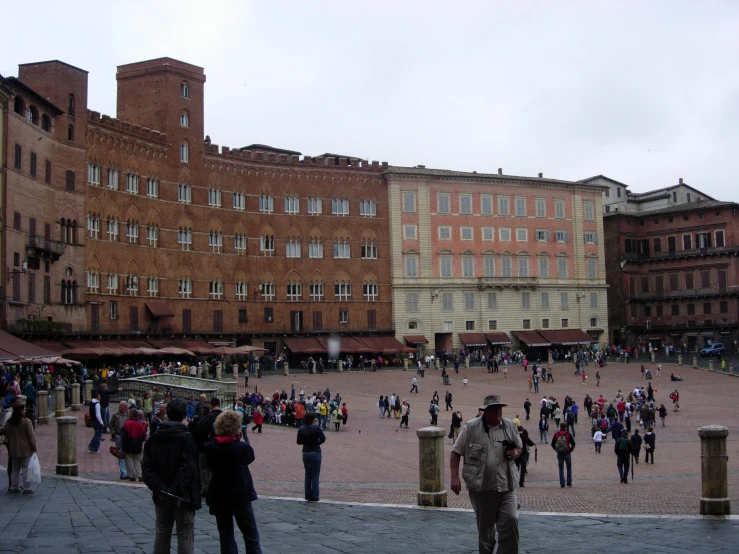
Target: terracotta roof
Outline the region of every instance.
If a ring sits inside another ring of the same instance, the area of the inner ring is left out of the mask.
[[[587,183],[595,180],[601,178],[609,181],[624,187],[628,187],[628,185],[613,179],[601,174],[600,174],[588,178],[579,180],[578,182],[583,183]]]
[[[638,218],[648,216],[663,214],[689,212],[697,210],[727,207],[739,207],[739,205],[735,202],[708,200],[702,200],[700,201],[676,205],[663,208],[634,213],[630,212],[609,212],[604,214],[604,217],[610,217],[620,215]]]
[[[48,99],[15,77],[5,78],[5,84],[12,88],[17,87],[44,104],[55,112],[55,115],[60,115],[66,113],[54,104]]]

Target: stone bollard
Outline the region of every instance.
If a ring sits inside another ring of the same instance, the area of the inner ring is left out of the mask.
[[[698,358],[694,356],[693,359],[693,368],[696,369],[698,368]]]
[[[650,352],[650,357],[651,363],[655,363],[655,354],[652,350],[652,352]]]
[[[76,433],[77,417],[57,417],[57,455],[56,474],[61,475],[74,476],[78,476],[78,466],[76,460]]]
[[[73,411],[78,411],[81,405],[80,398],[80,391],[81,385],[78,383],[74,383],[70,386],[72,387],[71,403],[71,407]]]
[[[221,363],[220,362],[216,364],[216,377],[215,375],[216,380],[221,380],[222,378],[222,371],[223,367]]]
[[[683,357],[681,353],[679,356],[678,354],[678,365],[681,366],[683,365]]]
[[[57,418],[64,417],[65,411],[65,387],[56,387],[56,404],[55,415]]]
[[[238,364],[234,363],[233,365],[232,363],[232,370],[233,378],[234,380],[238,380],[239,371],[239,367]]]
[[[446,434],[444,429],[436,427],[427,427],[416,430],[419,440],[419,490],[417,496],[418,506],[447,507],[447,491],[445,487],[444,472],[444,438]]]
[[[548,356],[548,361],[549,365],[552,365],[554,362],[553,357],[551,353],[549,353]]]
[[[408,371],[408,361],[407,359],[403,359],[403,369],[404,371]]]
[[[196,371],[196,377],[198,378],[202,378],[203,368],[201,364],[198,364]]]
[[[734,369],[734,365],[735,364],[731,363],[729,365],[729,374],[735,375]]]
[[[376,371],[375,364],[375,360],[371,360],[370,362],[371,366],[371,369],[373,372]]]
[[[469,356],[465,358],[465,369],[469,369],[470,367],[470,358]]]
[[[437,370],[440,370],[441,368],[441,361],[437,356],[435,359],[435,365]]]
[[[728,485],[727,462],[728,458],[726,445],[729,428],[722,426],[710,425],[699,428],[699,434],[701,441],[701,459],[702,489],[700,501],[700,515],[730,515],[730,501],[728,495]]]
[[[84,381],[84,396],[88,405],[92,398],[92,391],[93,381],[91,380],[88,380]]]
[[[714,361],[711,357],[711,359],[709,359],[708,369],[711,371],[715,370],[714,369]]]
[[[339,360],[337,366],[339,372],[343,372],[344,370],[344,362],[341,360]]]
[[[37,421],[38,424],[49,424],[48,404],[49,400],[49,395],[48,391],[44,390],[38,391],[37,402],[38,406],[37,408],[38,412]]]
[[[288,362],[284,362],[283,367],[283,375],[285,376],[289,376],[289,366]],[[313,371],[311,367],[309,370],[309,373],[313,373]]]

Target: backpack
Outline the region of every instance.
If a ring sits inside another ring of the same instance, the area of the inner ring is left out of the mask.
[[[555,443],[555,447],[554,448],[556,452],[561,453],[567,453],[570,451],[568,446],[567,433],[559,435]]]
[[[435,412],[434,409],[433,405],[432,405],[429,410],[429,414],[432,415],[434,415]]]
[[[628,453],[629,451],[629,445],[627,441],[627,439],[621,438],[618,445],[617,451],[620,453]]]

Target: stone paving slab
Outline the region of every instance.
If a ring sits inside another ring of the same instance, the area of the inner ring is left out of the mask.
[[[254,504],[264,554],[282,554],[295,551],[316,554],[348,554],[372,552],[392,554],[437,553],[477,553],[476,532],[473,514],[466,510],[436,509],[323,502],[313,504],[292,500],[262,499]],[[140,554],[151,552],[153,544],[154,508],[148,490],[142,487],[88,482],[70,479],[45,478],[35,495],[0,494],[0,554],[13,553],[93,554],[97,553]],[[739,530],[739,519],[601,516],[536,514],[522,513],[520,519],[521,553],[553,552],[629,554],[695,552],[736,553],[735,533]],[[198,554],[219,552],[219,540],[214,518],[204,509],[196,513],[196,550]],[[562,549],[556,546],[555,537],[563,537]]]

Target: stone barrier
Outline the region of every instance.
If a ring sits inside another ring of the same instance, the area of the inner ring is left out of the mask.
[[[81,405],[80,398],[80,391],[81,385],[78,383],[74,383],[70,386],[72,387],[71,403],[71,407],[73,411],[78,411]]]
[[[78,421],[76,417],[56,417],[57,429],[57,455],[56,474],[61,475],[74,476],[78,476],[78,466],[76,460],[76,426]]]
[[[289,376],[289,364],[286,360],[283,365],[283,375],[285,376]],[[309,373],[313,373],[313,371],[311,367],[309,370]]]
[[[92,393],[93,381],[91,380],[85,380],[84,383],[84,395],[85,399],[88,404],[91,402],[92,398]]]
[[[678,356],[678,365],[681,366],[683,365],[683,357],[680,353]]]
[[[222,371],[223,367],[221,362],[216,363],[216,374],[215,379],[217,380],[221,380],[222,378]]]
[[[65,416],[65,387],[55,387],[56,395],[56,402],[55,415],[57,418]]]
[[[467,371],[470,367],[470,358],[469,356],[465,358],[465,369],[467,369]]]
[[[714,369],[714,362],[712,358],[710,360],[709,358],[708,369],[711,371],[715,370]]]
[[[693,358],[693,368],[696,369],[698,368],[698,359],[695,355]]]
[[[48,406],[49,400],[49,392],[45,390],[39,390],[37,398],[38,409],[38,413],[37,424],[48,424],[49,422]]]
[[[344,370],[344,364],[343,360],[339,360],[337,366],[339,372],[343,372]]]
[[[727,452],[727,438],[730,430],[725,426],[710,425],[699,428],[699,434],[701,441],[701,478],[702,488],[700,502],[700,515],[730,515],[730,502],[728,493]]]
[[[435,359],[435,365],[437,370],[440,370],[441,368],[441,361],[437,356]]]
[[[416,430],[419,440],[419,489],[417,497],[418,506],[447,507],[447,491],[445,487],[444,472],[444,438],[446,434],[444,429],[437,427],[427,427]]]

